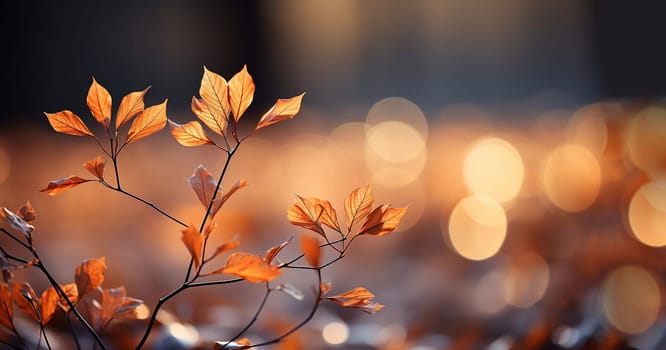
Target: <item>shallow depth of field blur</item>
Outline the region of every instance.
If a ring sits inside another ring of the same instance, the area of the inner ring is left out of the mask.
[[[124,285],[130,295],[144,300],[148,307],[182,282],[190,256],[180,240],[180,227],[140,203],[90,182],[52,197],[36,191],[54,179],[71,175],[87,176],[81,164],[101,154],[93,140],[53,133],[42,113],[70,109],[83,118],[94,133],[100,131],[84,104],[92,75],[114,96],[114,112],[122,95],[153,85],[145,98],[148,106],[169,98],[167,117],[181,124],[195,118],[188,108],[191,96],[197,94],[203,65],[229,78],[246,63],[257,84],[256,99],[241,122],[249,130],[274,100],[306,92],[301,112],[293,119],[262,130],[240,146],[222,188],[244,177],[249,182],[218,213],[216,240],[241,239],[240,250],[259,253],[303,231],[285,219],[296,193],[330,200],[340,214],[346,195],[354,188],[370,183],[377,202],[410,207],[398,230],[387,237],[359,239],[346,258],[323,273],[337,292],[365,285],[386,308],[373,316],[327,304],[309,324],[279,349],[408,349],[617,348],[659,349],[666,346],[666,157],[666,103],[654,97],[665,92],[666,80],[655,84],[656,70],[642,87],[615,69],[646,72],[636,59],[623,68],[622,57],[604,58],[616,51],[606,43],[618,34],[603,26],[612,5],[570,1],[547,5],[521,0],[474,6],[463,1],[367,2],[252,2],[248,5],[143,5],[131,16],[118,6],[110,10],[83,5],[74,14],[35,12],[30,17],[41,31],[15,23],[24,40],[12,39],[6,45],[17,45],[10,58],[18,68],[6,74],[12,90],[0,131],[0,205],[15,209],[29,199],[37,211],[35,240],[45,262],[62,283],[72,280],[74,267],[84,259],[107,256],[106,286]],[[123,186],[187,222],[198,223],[204,211],[186,180],[200,163],[217,177],[224,162],[224,153],[211,147],[184,148],[165,131],[130,145],[118,157]],[[247,323],[260,299],[263,286],[245,284],[188,290],[165,306],[173,318],[154,332],[153,344],[186,344],[223,339]],[[300,321],[311,306],[284,296],[274,296],[250,340]],[[144,322],[117,323],[115,330],[135,343]],[[54,17],[102,16],[99,21],[81,20],[57,29]],[[291,272],[285,277],[307,294],[313,280]],[[18,273],[41,292],[47,283],[35,272]],[[217,14],[233,24],[216,23]],[[297,254],[296,244],[284,256]],[[3,237],[2,247],[15,248]],[[622,54],[650,55],[649,51]]]

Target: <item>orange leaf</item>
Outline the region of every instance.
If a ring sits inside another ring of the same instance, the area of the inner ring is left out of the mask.
[[[178,124],[169,120],[169,124],[171,133],[178,143],[184,146],[196,146],[210,144],[214,145],[215,143],[207,137],[200,123],[196,121],[192,121],[185,124]]]
[[[373,300],[374,295],[366,289],[361,286],[347,292],[324,298],[332,301],[341,306],[346,307],[353,307],[370,314],[377,312],[384,308],[384,305],[380,304]]]
[[[228,84],[228,94],[231,110],[235,120],[238,121],[252,102],[255,89],[255,85],[251,76],[248,72],[245,64],[241,70],[231,78]]]
[[[204,65],[204,73],[201,82],[199,93],[208,108],[210,118],[202,119],[203,122],[209,127],[220,134],[224,134],[224,129],[230,110],[228,95],[228,88],[226,80],[219,75],[209,70]],[[196,99],[193,99],[193,110],[198,117],[201,118],[194,109],[194,103]]]
[[[140,112],[144,110],[145,107],[144,102],[144,96],[150,88],[150,86],[142,91],[132,92],[123,97],[118,108],[116,116],[116,131],[129,121]]]
[[[39,191],[45,192],[50,195],[55,195],[61,192],[79,185],[92,180],[81,178],[77,176],[70,176],[70,177],[54,180],[49,182],[46,188]]]
[[[86,101],[89,108],[94,118],[108,129],[110,124],[112,99],[111,96],[107,90],[93,78],[92,84],[89,89]]]
[[[102,160],[101,156],[98,156],[98,157],[83,164],[84,168],[99,179],[103,181],[103,176],[105,164],[105,161]]]
[[[217,183],[213,176],[202,166],[204,165],[199,165],[194,171],[192,175],[188,178],[188,182],[190,186],[194,191],[197,196],[204,207],[207,208],[211,200],[216,188]],[[213,212],[211,212],[211,216],[214,216]]]
[[[325,233],[319,221],[323,213],[323,207],[317,199],[306,197],[297,196],[297,198],[292,206],[287,212],[288,220],[294,225],[299,226],[313,231],[325,237]]]
[[[267,264],[271,264],[274,259],[279,253],[282,250],[293,241],[294,237],[292,235],[288,240],[284,242],[277,246],[275,246],[269,249],[266,254],[265,260]]]
[[[382,205],[382,206],[375,208],[367,217],[360,231],[359,235],[364,234],[379,236],[382,236],[393,232],[397,227],[408,208],[392,208],[387,205]]]
[[[191,108],[194,114],[209,128],[218,134],[222,135],[226,134],[225,133],[227,122],[226,118],[222,117],[218,118],[204,100],[197,99],[196,97],[192,97]]]
[[[241,179],[234,184],[222,197],[219,205],[221,206],[237,191],[242,188],[247,186],[247,182],[245,179]]]
[[[209,260],[210,260],[227,251],[234,249],[240,245],[240,242],[237,240],[232,240],[234,241],[226,242],[218,246],[215,251],[208,259]]]
[[[14,330],[13,317],[13,311],[12,298],[11,291],[7,283],[0,283],[0,323],[9,329]]]
[[[54,130],[58,132],[76,136],[93,136],[92,132],[87,127],[80,118],[69,110],[65,110],[57,113],[44,113],[48,119],[50,124]]]
[[[26,282],[17,282],[12,284],[12,300],[23,312],[32,317],[35,321],[39,322],[41,318],[39,314],[39,299],[30,285]]]
[[[319,241],[314,237],[305,235],[301,237],[300,248],[305,256],[305,258],[311,266],[316,268],[319,267],[320,259],[320,246]]]
[[[142,111],[134,120],[128,132],[126,144],[137,141],[161,130],[165,126],[167,122],[166,110],[167,98],[160,104],[149,107]]]
[[[76,283],[70,283],[65,285],[60,285],[61,290],[62,289],[66,296],[72,304],[76,304],[78,301],[78,291]],[[58,295],[57,291],[51,286],[46,290],[43,294],[48,292],[50,294],[54,293],[59,297],[58,304],[63,311],[69,312],[70,308],[67,302],[63,297]],[[41,297],[44,299],[44,296]],[[42,299],[42,303],[44,302]]]
[[[106,326],[113,318],[136,318],[136,308],[144,303],[140,300],[132,298],[126,296],[126,291],[124,287],[118,287],[116,288],[106,289],[102,291],[101,298],[101,322],[102,326]]]
[[[256,127],[255,131],[278,122],[294,117],[299,112],[301,105],[301,101],[305,93],[288,99],[278,99],[276,103],[263,115]]]
[[[18,216],[24,220],[25,222],[29,222],[35,220],[36,218],[36,212],[34,208],[32,206],[29,200],[25,204],[20,207],[17,211]]]
[[[2,207],[2,211],[0,211],[0,217],[1,217],[10,224],[11,227],[23,233],[26,238],[31,239],[31,234],[34,229],[33,225],[29,224],[20,217],[4,207]]]
[[[55,289],[51,286],[44,291],[41,295],[41,301],[40,308],[42,323],[42,325],[46,325],[50,321],[58,306],[59,296]]]
[[[320,222],[333,229],[339,232],[341,231],[339,225],[336,212],[332,205],[329,201],[325,200],[321,200],[317,199],[318,202],[321,206],[323,211],[320,217]]]
[[[265,282],[273,280],[280,275],[281,271],[276,266],[272,266],[267,263],[259,256],[241,252],[237,252],[229,256],[224,267],[211,273],[225,273],[235,275],[244,279],[250,282]]]
[[[351,230],[352,226],[366,216],[371,211],[374,204],[374,197],[368,184],[352,191],[345,200],[345,208],[348,224],[348,230]]]
[[[196,268],[198,269],[202,261],[202,257],[203,237],[194,226],[191,225],[181,231],[182,232],[181,239],[190,253],[193,260]]]
[[[78,296],[83,297],[88,292],[101,286],[104,280],[104,273],[106,269],[105,256],[100,258],[87,260],[80,264],[76,269],[75,280]]]

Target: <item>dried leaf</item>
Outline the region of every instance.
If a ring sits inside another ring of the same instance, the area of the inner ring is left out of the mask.
[[[220,273],[232,274],[251,282],[265,282],[270,281],[279,276],[281,272],[280,269],[267,263],[266,261],[259,256],[241,252],[237,252],[229,256],[224,267],[211,273],[213,274]]]
[[[102,327],[106,326],[113,318],[127,318],[131,319],[136,318],[136,308],[144,303],[140,300],[132,298],[126,296],[126,291],[124,287],[118,287],[103,290],[101,296],[101,321]]]
[[[46,325],[51,319],[58,307],[58,303],[60,299],[58,294],[56,290],[51,286],[44,291],[41,295],[41,299],[40,308],[41,315],[42,325]]]
[[[289,210],[287,214],[288,220],[294,225],[302,227],[313,231],[325,237],[325,233],[319,221],[323,213],[324,208],[317,199],[306,197],[297,196],[295,202]]]
[[[407,208],[392,208],[387,205],[382,205],[382,206],[375,208],[367,217],[358,235],[365,234],[378,236],[382,236],[392,232],[396,229],[405,213],[406,213]]]
[[[27,239],[31,239],[31,234],[35,228],[33,225],[29,224],[20,217],[9,210],[3,206],[1,215],[0,215],[3,219],[9,223],[11,227],[17,230],[22,233]]]
[[[89,108],[93,116],[97,121],[108,129],[110,124],[112,100],[111,96],[107,90],[93,78],[92,84],[89,89],[86,101]]]
[[[104,273],[106,269],[105,256],[100,258],[87,260],[82,263],[76,268],[75,281],[79,297],[83,297],[88,292],[101,286],[104,280]]]
[[[293,117],[300,111],[301,101],[305,93],[288,99],[278,99],[276,103],[262,116],[255,129],[255,131],[273,124]]]
[[[245,64],[242,69],[229,80],[228,87],[228,93],[231,110],[235,120],[238,121],[252,102],[255,89],[255,85],[251,76],[248,72]]]
[[[364,186],[356,189],[349,194],[345,201],[345,209],[348,225],[348,230],[350,230],[354,224],[362,219],[371,211],[374,204],[374,197],[368,184]]]
[[[29,200],[25,204],[18,208],[17,213],[17,215],[25,221],[30,222],[36,219],[36,212]]]
[[[374,295],[366,289],[361,286],[347,292],[332,296],[326,297],[324,298],[332,301],[337,304],[344,307],[353,307],[370,314],[372,314],[384,308],[384,305],[380,304],[373,300]]]
[[[103,176],[105,164],[105,161],[102,160],[101,156],[96,156],[98,157],[94,159],[87,162],[83,164],[84,168],[97,178],[101,180],[103,180]]]
[[[12,299],[15,305],[17,305],[23,312],[32,317],[35,321],[40,322],[39,307],[40,302],[39,299],[30,285],[26,282],[17,282],[11,283],[12,289]]]
[[[44,113],[53,129],[58,132],[76,136],[93,136],[92,132],[87,127],[79,117],[69,110],[65,110],[57,113]]]
[[[68,189],[72,188],[81,184],[92,180],[83,178],[75,176],[68,177],[50,181],[49,182],[46,188],[39,191],[44,192],[50,195],[55,195]]]
[[[76,283],[70,283],[65,285],[60,285],[61,290],[62,289],[66,296],[72,304],[76,304],[78,301],[78,291]],[[58,305],[64,312],[69,312],[70,309],[68,304],[64,297],[58,295],[57,291],[51,286],[46,291],[52,290],[48,293],[54,293],[59,296]]]
[[[281,291],[299,301],[304,299],[304,296],[302,292],[292,285],[288,283],[281,283],[274,289]]]
[[[205,169],[203,165],[199,165],[194,171],[192,175],[188,178],[188,182],[190,186],[194,191],[197,196],[204,207],[207,208],[211,200],[216,188],[217,183],[214,177]],[[215,214],[211,214],[212,217]]]
[[[198,269],[202,262],[202,257],[203,237],[194,226],[190,225],[187,228],[182,230],[181,239],[190,253],[194,263],[196,269]]]
[[[207,103],[203,100],[197,99],[196,97],[192,97],[191,108],[194,114],[209,128],[215,132],[220,135],[225,135],[226,132],[227,120],[225,117],[221,116],[218,118],[216,114],[211,110]]]
[[[269,249],[266,254],[265,260],[267,264],[271,264],[274,259],[279,253],[282,250],[292,242],[294,238],[292,235],[288,240],[284,242],[277,246],[275,246]]]
[[[241,179],[234,184],[222,197],[219,205],[222,206],[236,191],[247,186],[247,182],[245,179]]]
[[[116,131],[121,128],[124,124],[128,122],[140,112],[144,110],[145,107],[144,102],[144,97],[146,93],[150,88],[150,86],[142,91],[132,92],[123,97],[121,101],[117,111],[115,124],[116,124]]]
[[[15,328],[13,322],[13,310],[11,290],[7,283],[0,283],[0,323],[10,330],[14,330]]]
[[[311,236],[303,235],[300,242],[300,248],[309,264],[311,266],[316,268],[319,267],[321,251],[319,242],[316,238]]]
[[[185,124],[178,124],[169,120],[169,124],[172,136],[176,139],[177,142],[184,146],[196,146],[210,144],[214,145],[215,143],[207,137],[200,123],[196,121],[192,121]]]
[[[218,74],[211,71],[204,66],[204,73],[201,82],[199,93],[201,97],[206,104],[214,119],[207,121],[203,119],[201,120],[213,130],[223,135],[230,110],[228,95],[228,88],[226,80]],[[197,116],[201,118],[198,114]]]
[[[134,120],[128,132],[126,144],[137,141],[161,130],[166,125],[167,121],[166,109],[167,99],[165,99],[161,104],[155,105],[147,108],[140,113]]]
[[[218,246],[215,251],[208,259],[210,260],[227,251],[234,249],[240,245],[240,241],[236,239],[233,240],[229,242],[226,242]]]

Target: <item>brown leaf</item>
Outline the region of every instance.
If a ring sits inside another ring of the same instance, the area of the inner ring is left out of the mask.
[[[116,131],[129,121],[140,112],[144,110],[145,107],[144,102],[144,96],[150,88],[150,86],[142,91],[132,92],[123,97],[121,101],[117,111],[115,124],[116,124]]]
[[[79,185],[92,180],[81,178],[77,176],[68,177],[50,181],[46,188],[40,190],[41,192],[45,192],[50,195],[55,195],[61,192]]]
[[[57,113],[44,113],[53,129],[58,132],[76,136],[93,136],[92,132],[87,127],[80,118],[69,110],[65,110]]]
[[[101,180],[103,180],[103,176],[105,164],[105,161],[102,160],[101,156],[96,156],[98,157],[94,159],[87,162],[83,164],[84,168],[97,178]]]
[[[324,298],[332,301],[341,306],[346,307],[353,307],[370,314],[372,314],[384,308],[384,305],[380,304],[373,300],[374,295],[366,289],[361,286],[347,292],[332,296],[326,297]]]
[[[306,235],[301,236],[300,248],[309,264],[311,266],[316,268],[319,267],[321,251],[319,241],[314,237]]]
[[[185,124],[178,124],[169,120],[169,124],[172,136],[176,139],[177,142],[184,146],[196,146],[209,144],[214,145],[215,143],[207,137],[200,123],[196,121],[191,121]]]
[[[319,221],[323,213],[323,208],[319,201],[315,199],[307,197],[302,197],[297,195],[295,202],[288,211],[287,216],[289,221],[294,225],[302,227],[313,231],[325,237],[325,233]]]
[[[70,283],[65,285],[60,285],[61,290],[62,289],[66,296],[72,304],[76,304],[78,301],[78,291],[76,283]],[[70,309],[68,304],[64,297],[58,295],[57,291],[51,286],[44,293],[48,292],[49,290],[49,294],[54,293],[59,297],[58,302],[58,306],[65,312],[69,312]]]
[[[219,75],[209,70],[204,65],[204,73],[201,82],[199,93],[201,97],[206,104],[213,119],[208,122],[202,118],[202,121],[213,130],[223,135],[230,110],[228,95],[228,88],[226,80]],[[197,116],[201,118],[198,114]]]
[[[196,97],[192,97],[191,108],[194,114],[209,128],[218,134],[223,135],[226,133],[227,119],[222,116],[218,118],[205,101],[201,99],[197,99]]]
[[[199,165],[194,171],[192,175],[188,178],[188,182],[190,186],[194,191],[200,201],[205,208],[207,208],[211,200],[216,188],[217,183],[214,177],[205,169],[203,165]]]
[[[75,279],[78,297],[82,297],[88,292],[101,286],[104,280],[104,273],[106,269],[105,256],[100,258],[87,260],[82,263],[76,268]]]
[[[39,307],[40,302],[39,299],[30,285],[26,282],[15,282],[11,283],[12,289],[12,299],[15,305],[17,305],[23,312],[32,317],[35,321],[40,322]]]
[[[15,328],[13,322],[13,311],[12,298],[11,291],[7,283],[0,283],[0,323],[10,330],[14,330]]]
[[[368,215],[358,235],[365,234],[378,236],[382,236],[392,232],[396,229],[407,210],[407,208],[392,208],[387,205],[383,205],[374,209]]]
[[[111,96],[107,90],[101,85],[94,78],[89,89],[86,101],[89,108],[93,116],[97,121],[108,129],[110,124],[112,99]]]
[[[255,129],[255,131],[273,124],[293,117],[300,111],[301,101],[305,93],[288,99],[278,99],[276,103],[262,116]]]
[[[58,307],[58,303],[60,299],[58,294],[56,290],[51,286],[44,291],[41,295],[40,311],[41,313],[42,325],[46,325],[51,319]]]
[[[0,217],[1,217],[10,224],[11,227],[21,232],[26,238],[31,239],[31,234],[35,228],[33,225],[29,224],[20,217],[9,210],[7,208],[3,207],[0,213]]]
[[[167,121],[166,109],[167,99],[165,99],[161,104],[155,105],[147,108],[140,113],[134,120],[128,132],[126,144],[137,141],[161,130],[166,125]]]
[[[292,235],[288,240],[284,242],[277,246],[275,246],[269,249],[266,254],[265,260],[267,264],[271,264],[274,259],[279,253],[282,250],[292,242],[294,238]]]
[[[202,262],[202,257],[203,237],[194,226],[191,225],[181,231],[182,232],[181,239],[190,253],[194,263],[196,269],[198,269]]]
[[[248,72],[245,64],[241,70],[231,78],[228,84],[228,93],[231,110],[235,120],[238,121],[252,102],[255,89],[255,85],[251,76]]]
[[[36,219],[36,212],[34,208],[32,206],[29,200],[25,204],[18,208],[17,213],[17,215],[21,218],[26,222],[30,222]]]
[[[368,184],[352,191],[345,200],[345,209],[348,225],[348,230],[350,230],[354,224],[362,219],[371,211],[374,204],[374,197]]]
[[[100,303],[101,307],[101,322],[102,328],[108,324],[113,318],[130,318],[128,319],[136,318],[136,308],[144,303],[140,300],[132,298],[126,296],[126,291],[124,287],[119,287],[102,290],[101,299]]]
[[[272,280],[279,276],[281,272],[280,269],[275,266],[270,265],[259,256],[241,252],[237,252],[229,256],[224,267],[213,272],[211,274],[221,273],[232,274],[251,282],[267,282]]]

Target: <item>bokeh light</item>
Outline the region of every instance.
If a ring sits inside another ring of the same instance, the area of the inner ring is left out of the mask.
[[[597,156],[603,155],[608,139],[608,130],[605,118],[606,112],[604,109],[604,105],[600,103],[590,105],[586,106],[576,111],[567,124],[565,134],[567,143],[575,143],[583,146]]]
[[[349,337],[349,327],[345,323],[339,322],[331,322],[326,324],[322,330],[322,336],[325,342],[332,345],[340,345],[346,342]]]
[[[524,165],[521,157],[516,148],[506,141],[499,138],[484,138],[475,142],[468,150],[463,167],[464,180],[467,187],[472,193],[486,194],[501,203],[508,201],[516,197],[521,188],[524,177]]]
[[[470,260],[484,260],[496,254],[504,242],[507,229],[507,221],[505,212],[501,205],[491,198],[483,195],[471,195],[461,200],[452,211],[448,223],[448,231],[451,242],[457,253]]]
[[[632,231],[639,241],[649,246],[658,247],[666,246],[666,182],[662,181],[648,183],[642,186],[632,197],[629,207],[629,221]]]
[[[372,127],[383,122],[392,121],[400,122],[412,126],[424,139],[428,134],[428,122],[420,108],[414,103],[402,97],[388,97],[377,102],[371,107],[367,115],[366,120],[368,127]]]
[[[595,156],[585,147],[574,144],[566,144],[556,148],[547,156],[542,173],[542,186],[548,198],[554,205],[567,212],[579,212],[589,207],[597,197],[601,186],[601,171],[599,163]]]
[[[626,139],[629,157],[635,165],[642,170],[649,172],[652,176],[659,177],[666,177],[666,109],[664,105],[654,105],[645,108],[632,118],[627,129]]]
[[[531,252],[527,252],[513,258],[507,272],[503,287],[505,300],[507,303],[517,307],[526,308],[531,306],[538,302],[544,295],[549,284],[550,276],[549,268],[547,262],[538,254]]]
[[[477,313],[490,315],[500,312],[507,304],[502,293],[496,292],[503,289],[505,280],[505,274],[503,270],[499,269],[494,269],[481,277],[473,287],[472,300],[474,309]]]
[[[604,315],[612,326],[625,333],[634,334],[643,332],[652,326],[658,316],[661,305],[661,291],[654,277],[647,271],[641,267],[635,266],[623,266],[612,271],[606,278],[604,282],[601,297]]]
[[[407,162],[416,158],[425,151],[425,140],[419,132],[412,126],[406,123],[398,121],[386,121],[373,126],[368,131],[368,145],[371,150],[384,160],[393,163]]]

